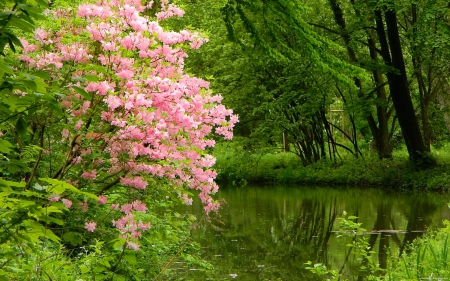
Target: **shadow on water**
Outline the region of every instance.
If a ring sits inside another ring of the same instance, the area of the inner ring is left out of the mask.
[[[305,269],[305,262],[322,263],[340,272],[350,280],[365,280],[365,273],[359,269],[365,262],[355,258],[347,244],[351,243],[351,237],[336,237],[337,218],[342,217],[343,211],[358,217],[358,220],[367,231],[369,247],[377,252],[378,262],[382,268],[386,268],[390,256],[397,256],[408,249],[404,247],[431,227],[439,227],[444,219],[450,218],[450,212],[445,204],[450,201],[449,195],[390,193],[374,189],[363,189],[301,188],[277,186],[278,187],[247,187],[243,188],[229,187],[222,188],[217,197],[226,201],[219,214],[208,217],[209,223],[198,225],[193,232],[194,239],[202,245],[202,256],[214,266],[214,270],[206,271],[190,268],[180,269],[180,275],[185,280],[321,280]],[[201,206],[195,204],[189,207],[182,207],[186,211],[201,215]]]

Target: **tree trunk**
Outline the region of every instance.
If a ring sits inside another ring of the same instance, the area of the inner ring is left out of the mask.
[[[385,158],[392,159],[391,148],[389,141],[388,126],[385,106],[378,105],[376,108],[377,110],[378,126],[370,111],[364,110],[364,116],[369,126],[378,156],[380,159]],[[342,10],[336,0],[329,0],[330,6],[333,12],[335,23],[340,27],[342,36],[350,61],[354,63],[359,63],[354,50],[350,45],[350,36],[346,29],[346,24]],[[354,76],[354,81],[359,90],[358,96],[361,100],[365,98],[362,93],[362,85],[360,79]],[[386,99],[386,94],[383,87],[379,87],[377,90],[377,97],[385,102]],[[384,83],[381,75],[376,74],[377,70],[373,70],[376,84],[377,87]],[[370,52],[371,58],[376,60],[377,55],[375,49],[377,48],[371,48],[370,42],[371,43],[375,44],[369,40]]]
[[[379,105],[376,107],[377,111],[378,127],[377,134],[375,139],[376,143],[377,152],[380,159],[392,159],[392,147],[389,141],[389,126],[388,121],[390,117],[390,113],[387,112],[386,106],[381,106]],[[382,73],[377,70],[372,70],[374,79],[377,89],[377,98],[382,102],[387,102],[387,95],[384,86],[379,86],[384,84]],[[376,62],[378,61],[378,55],[376,49],[376,44],[372,34],[369,34],[368,42],[370,47],[370,56],[373,61]]]
[[[391,71],[387,73],[389,81],[390,92],[405,142],[410,158],[416,169],[425,169],[435,164],[427,154],[415,113],[410,94],[407,82],[407,78],[397,22],[396,12],[393,10],[385,10],[385,20],[387,31],[387,39],[385,34],[382,19],[381,11],[377,10],[376,15],[377,30],[382,50],[383,58],[386,65],[393,67],[398,71]]]

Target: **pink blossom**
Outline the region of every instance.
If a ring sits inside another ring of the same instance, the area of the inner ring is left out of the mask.
[[[82,174],[82,177],[88,179],[95,179],[97,175],[96,174],[96,170],[93,170],[89,172],[87,171]]]
[[[62,198],[62,203],[64,204],[66,208],[70,208],[72,206],[72,202],[69,200],[64,198],[63,200]]]
[[[141,221],[139,221],[138,226],[142,231],[144,231],[150,228],[151,224],[150,226],[150,222],[149,222],[145,224]]]
[[[89,222],[86,222],[85,225],[85,229],[91,232],[95,232],[94,231],[96,228],[96,222],[92,222],[93,221]]]
[[[35,30],[35,38],[41,42],[43,45],[52,43],[53,42],[49,39],[48,38],[48,32],[45,30],[41,28],[39,28]]]
[[[146,204],[138,200],[135,200],[132,204],[133,209],[139,212],[145,213],[147,209]]]
[[[134,242],[128,241],[126,244],[126,248],[132,249],[137,251],[138,249],[139,251],[140,246],[139,244]]]
[[[132,210],[133,208],[132,204],[125,204],[121,206],[121,211],[125,213],[125,214],[129,214]]]
[[[106,196],[100,195],[98,198],[100,199],[96,202],[99,204],[104,205],[106,203],[107,199],[107,198]]]
[[[130,70],[125,70],[127,69],[123,70],[122,70],[116,73],[116,74],[119,78],[128,79],[134,78],[133,77],[134,73],[134,71]]]
[[[86,149],[84,149],[80,151],[81,156],[84,156],[90,154],[92,151],[92,149],[90,148]]]
[[[117,96],[110,95],[107,99],[103,100],[108,104],[109,109],[112,111],[119,107],[120,106],[122,106],[123,102],[120,98],[116,97]]]
[[[52,202],[55,202],[60,200],[60,196],[58,195],[54,195],[48,198],[48,200]]]
[[[86,212],[88,209],[88,204],[85,200],[84,202],[80,202],[79,204],[83,212]]]
[[[64,139],[68,138],[69,134],[69,132],[66,128],[62,130],[61,134],[63,138]]]
[[[77,165],[75,164],[80,164],[82,159],[82,157],[81,156],[77,156],[79,157],[75,157],[72,161],[72,164]]]
[[[30,70],[46,70],[54,81],[68,81],[60,87],[70,89],[75,85],[89,93],[90,98],[86,99],[80,93],[70,92],[61,102],[70,126],[61,133],[62,138],[68,138],[73,130],[80,131],[84,125],[86,130],[105,133],[98,139],[85,138],[84,142],[73,148],[77,153],[76,157],[66,159],[74,164],[83,164],[87,170],[83,170],[81,165],[74,166],[68,175],[81,171],[83,185],[93,185],[98,172],[91,167],[96,167],[104,173],[121,173],[120,184],[125,187],[143,190],[149,185],[148,181],[158,177],[170,180],[175,188],[180,188],[180,197],[189,205],[192,201],[182,189],[187,188],[199,190],[199,196],[207,213],[218,209],[219,205],[211,197],[219,187],[213,182],[217,174],[212,168],[216,160],[205,151],[216,143],[210,136],[212,132],[231,139],[234,125],[238,120],[231,110],[222,105],[222,97],[211,93],[208,81],[188,75],[183,68],[189,47],[196,49],[208,40],[186,29],[179,32],[167,31],[158,22],[174,16],[183,16],[184,12],[167,0],[158,1],[155,20],[143,13],[153,2],[143,5],[137,0],[112,0],[94,4],[81,4],[78,9],[76,21],[64,20],[74,14],[68,10],[55,10],[51,12],[57,21],[61,19],[65,22],[57,31],[41,28],[36,31],[35,39],[30,38],[30,42],[23,41],[25,55],[19,57]],[[111,204],[111,210],[120,210],[124,216],[113,223],[126,239],[138,239],[151,225],[134,220],[133,212],[146,212],[147,208],[144,203],[137,200],[131,203]],[[89,77],[96,77],[88,81],[72,79],[78,77]],[[84,202],[79,204],[86,213],[89,203]],[[99,196],[99,204],[106,204],[106,197]],[[140,246],[130,244],[134,249]],[[101,163],[96,155],[101,155]],[[64,66],[65,71],[59,71]]]
[[[106,81],[102,81],[102,82],[98,84],[97,88],[98,90],[98,94],[103,96],[107,94],[108,91],[112,89],[111,85]]]
[[[192,205],[193,201],[193,199],[188,197],[188,195],[187,194],[183,194],[181,197],[184,201],[186,205]]]
[[[82,120],[78,120],[78,121],[74,128],[75,130],[79,130],[81,127],[83,123],[83,121]]]

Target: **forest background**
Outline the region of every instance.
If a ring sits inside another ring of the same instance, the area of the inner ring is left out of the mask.
[[[200,76],[212,75],[212,86],[225,96],[225,101],[240,117],[232,144],[216,147],[217,165],[220,180],[231,182],[277,182],[315,184],[375,185],[399,189],[406,188],[443,190],[448,187],[446,146],[449,132],[447,97],[448,3],[436,1],[322,1],[311,3],[284,1],[224,1],[211,10],[211,5],[196,2],[186,5],[208,17],[191,19],[199,23],[208,23],[201,28],[210,32],[210,42],[188,64]],[[187,18],[197,13],[187,13]],[[212,61],[207,55],[213,54]]]

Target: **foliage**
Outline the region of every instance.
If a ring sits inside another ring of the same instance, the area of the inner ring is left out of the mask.
[[[185,48],[198,48],[205,40],[196,33],[186,30],[178,32],[166,31],[159,25],[164,19],[185,14],[182,10],[167,1],[145,6],[135,1],[112,1],[95,4],[83,3],[75,10],[63,2],[63,7],[56,5],[46,12],[49,21],[45,21],[34,6],[17,2],[13,6],[3,5],[2,49],[16,51],[15,45],[23,47],[23,52],[18,57],[11,53],[4,54],[16,71],[3,67],[0,106],[0,177],[0,279],[71,280],[79,276],[89,280],[143,280],[143,276],[154,277],[163,275],[164,266],[178,257],[192,263],[199,262],[194,253],[195,244],[185,240],[194,217],[171,216],[157,217],[166,208],[169,215],[174,202],[190,203],[192,194],[186,189],[196,189],[207,213],[220,206],[212,198],[218,187],[214,182],[216,173],[211,168],[215,160],[205,149],[214,146],[213,133],[230,139],[237,117],[221,104],[222,97],[211,93],[208,82],[187,74],[184,69]],[[32,37],[15,38],[11,31],[31,31],[34,23],[31,18],[44,20]],[[151,231],[156,238],[147,238],[151,222],[156,224]],[[139,262],[144,256],[148,263]],[[59,273],[58,267],[68,270]],[[25,21],[32,25],[20,26]],[[142,247],[144,253],[137,252]]]
[[[216,146],[213,153],[217,159],[216,168],[218,172],[218,181],[232,183],[237,185],[248,183],[283,183],[307,185],[378,187],[393,189],[408,189],[438,192],[448,191],[450,187],[448,169],[450,162],[450,156],[445,145],[440,149],[433,149],[432,153],[438,161],[438,165],[434,168],[427,171],[418,172],[409,164],[408,155],[404,147],[393,152],[395,160],[381,159],[370,155],[368,151],[363,152],[364,157],[356,159],[351,155],[343,153],[341,159],[337,161],[321,161],[309,166],[303,167],[299,159],[293,153],[281,152],[281,148],[250,148],[245,146],[246,142],[240,143],[238,138],[231,144],[220,144]]]
[[[449,249],[450,223],[444,220],[445,227],[436,231],[430,232],[423,237],[416,239],[398,259],[391,258],[391,266],[385,270],[381,269],[378,264],[373,261],[373,257],[376,252],[369,249],[367,242],[364,236],[358,238],[357,235],[365,231],[360,224],[355,223],[356,217],[352,216],[347,217],[344,211],[344,217],[340,219],[340,224],[343,229],[339,233],[355,235],[354,243],[347,245],[358,250],[355,254],[360,257],[364,264],[361,269],[370,273],[365,277],[369,280],[387,281],[400,280],[410,281],[415,280],[444,280],[450,278],[449,255]],[[344,280],[340,274],[334,270],[327,269],[325,265],[319,263],[313,265],[308,261],[306,269],[320,276],[328,277],[328,280]]]
[[[383,158],[392,159],[392,150],[403,138],[398,123],[398,116],[393,109],[387,74],[395,72],[392,67],[383,61],[381,43],[376,32],[375,12],[386,2],[375,5],[369,1],[319,1],[304,3],[300,1],[258,1],[232,0],[228,1],[192,1],[184,4],[191,13],[181,20],[184,24],[199,25],[211,40],[203,50],[190,52],[189,68],[202,77],[213,77],[212,83],[224,96],[224,102],[235,109],[242,121],[236,129],[237,134],[247,137],[250,145],[271,147],[275,143],[281,142],[283,134],[300,157],[304,157],[304,164],[313,163],[324,157],[305,157],[305,151],[317,144],[320,150],[337,158],[340,145],[344,145],[355,155],[359,155],[360,144],[365,142]],[[445,9],[445,3],[441,1],[431,3],[420,1],[414,4],[396,1],[394,6],[404,18],[398,22],[409,86],[416,113],[422,122],[422,129],[426,139],[432,138],[435,146],[438,141],[448,138],[448,130],[445,126],[447,115],[442,109],[446,107],[443,82],[441,74],[445,72],[446,28],[446,20],[442,13]],[[427,92],[427,105],[421,108],[420,88],[417,84],[421,78]],[[339,8],[344,25],[335,20],[334,8]],[[430,67],[430,56],[439,59],[439,68]],[[220,22],[220,6],[225,22]],[[316,120],[325,112],[325,120]],[[323,133],[323,138],[311,131]],[[414,21],[414,8],[418,15]],[[179,26],[180,22],[171,25]],[[431,47],[433,52],[427,52]]]
[[[448,253],[450,248],[449,241],[450,229],[448,221],[444,221],[445,227],[434,232],[429,233],[423,238],[417,240],[410,246],[408,250],[395,264],[388,272],[383,280],[420,280],[433,279],[444,280],[450,277],[449,257]]]

